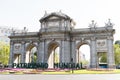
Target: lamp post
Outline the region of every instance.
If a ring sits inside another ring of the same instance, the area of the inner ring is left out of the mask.
[[[71,65],[72,73],[74,73],[74,69],[73,62],[73,58],[71,58]]]

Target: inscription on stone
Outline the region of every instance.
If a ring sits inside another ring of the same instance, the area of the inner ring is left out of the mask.
[[[49,29],[51,27],[59,26],[59,22],[58,21],[54,21],[52,22],[48,22]]]

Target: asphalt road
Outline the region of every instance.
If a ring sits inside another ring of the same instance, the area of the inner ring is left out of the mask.
[[[0,75],[0,80],[120,80],[120,74],[78,74],[80,75],[75,74],[63,75],[48,75],[34,74],[30,74],[20,75],[16,75],[12,74],[14,75],[10,74],[12,75]]]

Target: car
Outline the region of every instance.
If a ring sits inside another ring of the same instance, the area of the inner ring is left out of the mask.
[[[116,67],[116,69],[120,69],[120,65],[119,63]]]

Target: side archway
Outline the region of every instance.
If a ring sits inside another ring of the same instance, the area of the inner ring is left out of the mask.
[[[50,68],[54,68],[54,63],[59,63],[60,61],[60,50],[59,43],[55,41],[53,41],[49,43],[48,46],[48,57],[47,61],[49,66],[47,67]]]
[[[37,59],[37,45],[33,43],[31,43],[27,45],[26,50],[26,57],[25,62],[27,63],[31,63],[32,62],[36,63]]]
[[[89,67],[90,59],[90,54],[91,56],[90,51],[90,45],[89,41],[81,41],[83,42],[78,42],[76,45],[76,63],[82,63],[83,65],[83,67]]]

